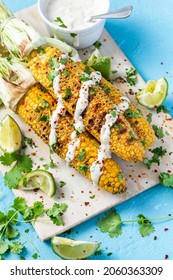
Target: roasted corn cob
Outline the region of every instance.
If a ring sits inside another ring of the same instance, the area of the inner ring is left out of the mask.
[[[134,105],[130,104],[129,109],[124,115],[133,128],[133,129],[138,136],[141,141],[146,149],[154,144],[155,138],[155,134],[152,128],[142,114],[138,109],[136,109]],[[108,96],[112,100],[114,104],[118,105],[121,101],[122,93],[109,82],[106,79],[102,78],[102,84],[106,91]],[[84,67],[83,63],[81,63],[81,67],[85,68]]]
[[[45,90],[41,91],[42,87],[38,84],[31,87],[27,93],[20,101],[17,106],[17,112],[27,124],[29,124],[33,129],[42,139],[45,143],[49,143],[50,126],[49,119],[56,107],[56,102],[54,98],[48,94]],[[91,136],[87,132],[79,134],[80,144],[77,148],[75,152],[75,156],[71,163],[71,165],[86,177],[91,180],[90,168],[92,164],[97,158],[99,143]],[[112,193],[121,192],[125,190],[125,180],[120,168],[112,159],[105,159],[104,165],[103,172],[99,179],[98,186]],[[55,147],[55,152],[61,157],[65,159],[71,134],[74,130],[73,125],[73,120],[68,113],[64,116],[59,118],[58,124],[56,129],[58,137],[56,146]],[[85,154],[82,158],[78,156],[82,153]],[[43,101],[47,104],[44,108],[43,106]]]
[[[142,160],[144,156],[144,148],[141,142],[136,134],[133,130],[129,123],[120,112],[115,126],[111,130],[110,143],[111,149],[116,155],[125,160],[134,162]],[[114,104],[106,94],[100,85],[96,84],[90,89],[89,100],[89,104],[82,115],[84,124],[87,131],[91,133],[99,142],[100,140],[100,131],[102,127],[105,122],[105,116],[114,108]],[[59,93],[62,95],[64,104],[69,113],[73,116],[79,96],[81,85],[80,77],[82,76],[84,72],[79,63],[76,63],[68,59],[65,66],[66,72],[62,73],[60,81],[60,88]],[[50,66],[51,59],[57,60],[61,58],[62,54],[59,50],[49,47],[44,50],[45,53],[41,55],[34,52],[31,55],[29,62],[30,69],[34,76],[36,80],[42,84],[50,93],[54,98],[57,98],[55,93],[53,87],[51,79],[50,79],[54,72]],[[66,98],[66,88],[70,89],[71,95]]]

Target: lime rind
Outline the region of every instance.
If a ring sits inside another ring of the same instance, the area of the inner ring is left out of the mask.
[[[162,78],[156,81],[151,80],[147,82],[145,89],[144,89],[138,93],[136,97],[138,101],[141,105],[150,109],[161,106],[165,100],[168,94],[168,83],[165,77]]]
[[[20,150],[22,143],[22,134],[20,129],[17,123],[11,116],[7,114],[2,120],[0,124],[0,148],[1,148],[3,152],[11,154],[10,153],[18,152],[16,151]]]
[[[49,197],[53,197],[56,191],[55,181],[52,175],[52,174],[47,171],[43,170],[36,170],[28,173],[24,176],[22,178],[19,182],[18,187],[18,189],[25,190],[33,190],[38,189],[42,191],[48,195]]]
[[[56,255],[57,255],[63,259],[70,260],[75,260],[86,259],[93,255],[100,246],[101,245],[97,242],[90,242],[73,240],[71,239],[58,237],[54,236],[53,238],[52,236],[51,243],[52,249]]]

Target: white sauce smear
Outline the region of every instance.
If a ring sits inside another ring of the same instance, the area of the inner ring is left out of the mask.
[[[47,16],[50,21],[54,23],[56,23],[55,21],[58,16],[68,28],[73,31],[92,26],[97,20],[91,21],[89,20],[92,15],[100,14],[106,12],[107,10],[107,1],[93,0],[62,0],[64,1],[56,0],[48,0],[46,11]],[[58,25],[61,26],[61,24],[59,21]]]
[[[102,126],[100,134],[100,140],[101,144],[99,148],[97,159],[92,165],[90,168],[91,175],[91,179],[92,179],[94,185],[97,185],[100,177],[102,175],[103,171],[104,162],[107,158],[111,158],[111,151],[109,141],[110,143],[111,128],[116,122],[118,118],[119,113],[123,113],[128,109],[130,102],[130,100],[126,97],[121,97],[121,101],[122,101],[118,106],[114,105],[114,109],[106,115],[106,120],[104,125]]]

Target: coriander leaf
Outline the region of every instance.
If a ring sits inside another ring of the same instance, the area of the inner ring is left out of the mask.
[[[168,112],[167,107],[166,109],[164,105],[160,105],[162,106],[157,107],[156,112],[157,110],[157,113],[163,112],[169,114],[169,110]]]
[[[99,48],[103,45],[98,41],[96,41],[93,45],[96,47],[94,48],[101,49]]]
[[[131,70],[126,70],[126,79],[128,83],[132,86],[136,84],[137,80],[137,71],[133,68],[129,69]]]
[[[43,215],[44,211],[44,206],[42,202],[36,201],[33,206],[32,209],[33,207],[33,215],[34,213],[33,218],[36,219],[40,216]]]
[[[26,137],[24,137],[25,144],[26,142],[32,149],[32,147],[36,147],[35,143],[34,143],[32,138]]]
[[[53,81],[54,79],[59,73],[57,70],[55,70],[51,72],[47,75],[47,79],[50,81]]]
[[[70,88],[66,88],[66,93],[64,97],[63,98],[64,100],[68,100],[71,96],[71,92]]]
[[[156,136],[158,139],[162,139],[164,136],[163,129],[161,126],[160,129],[157,125],[153,125],[152,127],[154,131]]]
[[[9,222],[9,219],[11,224],[16,224],[17,222],[16,221],[18,217],[18,213],[17,212],[13,210],[9,210],[7,214],[7,219]]]
[[[151,151],[153,154],[152,158],[150,159],[144,158],[143,162],[148,168],[149,169],[150,169],[152,164],[154,163],[158,163],[159,165],[160,161],[160,157],[163,157],[166,153],[167,152],[165,148],[164,150],[162,146],[158,147],[157,147]]]
[[[40,117],[39,121],[47,122],[49,120],[49,116],[46,116],[44,115]]]
[[[4,153],[4,155],[0,156],[0,162],[5,166],[11,166],[11,164],[19,159],[19,155],[18,155],[15,153],[10,154],[8,153]]]
[[[86,72],[89,76],[91,74],[91,70],[89,66],[86,66],[85,69],[85,74]]]
[[[59,68],[59,63],[57,59],[57,58],[54,57],[50,59],[49,62],[49,66],[52,70],[56,70],[54,69]]]
[[[9,224],[6,228],[4,234],[5,237],[10,240],[11,239],[12,239],[18,236],[19,234],[18,230],[13,227]]]
[[[139,231],[142,236],[143,237],[144,237],[148,236],[155,231],[154,227],[149,219],[144,216],[145,215],[139,214],[138,216],[139,220],[138,221],[139,227]]]
[[[32,256],[33,259],[37,259],[41,256],[37,253],[34,253]]]
[[[7,219],[6,215],[2,212],[0,212],[0,230],[6,225]]]
[[[118,238],[117,237],[122,234],[122,222],[119,214],[115,211],[110,211],[112,212],[108,212],[104,218],[100,218],[97,224],[98,227],[100,228],[101,232],[108,232],[110,237],[112,238],[114,237]]]
[[[31,208],[27,206],[28,207],[23,210],[23,213],[20,214],[22,214],[25,221],[29,221],[33,219],[34,214]]]
[[[79,161],[83,161],[85,157],[86,153],[86,150],[84,149],[83,148],[81,152],[78,156],[78,159]]]
[[[86,173],[89,168],[90,167],[86,164],[82,164],[84,165],[79,166],[79,171]]]
[[[24,213],[25,209],[29,208],[28,207],[26,203],[26,200],[22,197],[19,197],[15,198],[12,206],[10,207],[14,209],[15,209],[15,210],[20,212],[22,214]]]
[[[91,80],[93,79],[87,76],[83,75],[81,76],[80,77],[80,81],[85,82],[86,82],[90,80]]]
[[[70,72],[66,69],[64,69],[62,73],[67,77],[68,76]]]
[[[125,116],[131,118],[137,118],[142,116],[142,113],[140,109],[137,109],[136,112],[131,110],[132,109],[127,109],[125,112]]]
[[[8,249],[9,248],[7,243],[2,240],[4,239],[0,238],[0,255],[4,254]]]
[[[66,185],[66,182],[62,181],[60,181],[59,186],[62,187]]]
[[[13,242],[11,243],[10,244],[10,252],[13,254],[20,254],[22,251],[24,247],[24,245],[19,242]]]
[[[152,113],[149,113],[147,119],[148,123],[150,124],[152,121]]]
[[[64,24],[64,23],[60,17],[57,17],[55,21],[56,23],[57,21],[59,23],[59,27],[66,28],[68,27]]]
[[[70,36],[74,38],[78,35],[75,33],[70,33]]]
[[[23,177],[22,176],[21,171],[16,167],[18,166],[14,166],[11,170],[6,173],[4,177],[4,181],[5,185],[12,189],[17,187],[18,185],[19,180]]]
[[[48,209],[46,212],[47,215],[49,216],[53,223],[57,225],[57,226],[62,225],[63,225],[63,221],[61,217],[68,207],[67,204],[63,203],[57,204],[58,203],[54,203],[52,208]]]
[[[173,174],[168,174],[170,173],[161,172],[163,173],[160,173],[159,177],[160,183],[164,185],[164,186],[173,187]]]
[[[20,160],[17,164],[17,166],[22,172],[26,172],[27,173],[31,171],[32,169],[32,162],[31,158],[27,155],[20,155]]]

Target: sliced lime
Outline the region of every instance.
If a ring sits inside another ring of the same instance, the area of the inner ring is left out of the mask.
[[[111,62],[110,58],[101,55],[101,54],[98,49],[95,49],[93,53],[91,55],[88,60],[88,66],[90,66],[95,70],[101,72],[102,76],[106,78],[107,80],[110,76],[111,66]]]
[[[73,240],[66,238],[56,237],[52,237],[51,242],[52,249],[54,252],[56,254],[63,259],[72,260],[72,259],[75,260],[85,259],[93,255],[100,246],[101,245],[97,242],[90,242]]]
[[[22,178],[19,182],[18,187],[18,189],[27,190],[32,190],[37,189],[41,190],[49,196],[51,197],[55,194],[56,190],[55,182],[53,177],[52,174],[47,171],[43,170],[36,170],[28,173],[24,176]]]
[[[3,119],[0,124],[0,147],[4,152],[8,153],[12,153],[19,150],[21,148],[22,138],[22,134],[20,129],[18,125],[14,119],[9,115],[6,115]]]
[[[168,83],[165,77],[162,78],[156,81],[151,80],[147,82],[145,89],[144,89],[137,94],[136,97],[138,101],[141,105],[151,109],[159,106],[163,103],[168,93]]]

